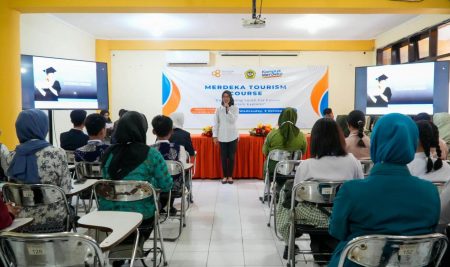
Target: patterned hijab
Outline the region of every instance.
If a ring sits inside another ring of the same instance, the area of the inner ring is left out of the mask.
[[[119,119],[115,135],[117,143],[109,148],[105,153],[102,159],[102,164],[104,167],[111,154],[112,158],[108,170],[109,177],[113,180],[121,180],[137,167],[145,160],[147,159],[148,152],[150,148],[146,144],[146,133],[148,129],[148,124],[144,115],[134,111],[128,111]]]
[[[409,164],[414,158],[418,142],[419,134],[417,126],[410,117],[397,113],[393,113],[381,117],[377,122],[371,136],[371,145],[370,149],[372,161],[376,163]]]
[[[296,137],[297,137],[300,131],[296,126],[297,118],[297,114],[295,109],[288,107],[283,110],[280,115],[278,120],[279,130],[281,134],[283,137],[283,143],[286,144],[288,143]]]

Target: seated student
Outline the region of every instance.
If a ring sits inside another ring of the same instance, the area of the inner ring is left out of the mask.
[[[7,168],[6,159],[9,153],[9,151],[7,147],[4,144],[0,143],[0,181],[6,181],[6,172]],[[2,133],[0,129],[0,137]]]
[[[448,146],[450,146],[450,114],[446,112],[442,112],[444,113],[437,113],[433,115],[433,120],[434,124],[438,127],[439,131],[440,137],[447,145]]]
[[[119,117],[119,120],[116,120],[113,124],[112,130],[111,133],[111,141],[110,139],[111,144],[115,144],[116,142],[115,138],[114,134],[115,136],[115,131],[117,127],[118,122],[120,119],[128,110],[124,109],[120,109],[118,113]]]
[[[297,113],[295,109],[288,107],[283,110],[280,114],[278,120],[278,128],[271,131],[266,137],[262,150],[263,154],[267,157],[271,150],[279,149],[284,150],[291,152],[301,150],[303,155],[306,151],[307,143],[304,135],[296,125],[297,121]],[[268,170],[271,180],[273,175],[274,170],[277,162],[270,159],[267,172]],[[279,184],[277,184],[278,188],[282,188],[284,181]]]
[[[438,143],[438,132],[436,135],[434,130],[430,121],[421,120],[416,122],[419,132],[419,141],[415,155],[414,160],[407,165],[411,175],[433,182],[447,182],[450,178],[450,166],[442,161],[440,157],[442,153],[438,145],[436,149],[437,158],[433,158],[431,154],[431,145]]]
[[[430,182],[411,175],[406,165],[413,160],[419,136],[418,130],[412,119],[402,114],[393,113],[383,116],[378,120],[371,137],[371,159],[375,164],[367,178],[363,180],[348,181],[342,185],[335,199],[331,217],[329,233],[340,241],[334,253],[329,267],[337,266],[344,247],[352,239],[356,237],[375,234],[410,235],[419,235],[433,233],[438,223],[440,211],[440,202],[437,188]],[[344,266],[356,266],[347,260]]]
[[[334,121],[334,116],[333,112],[331,108],[325,108],[323,111],[324,118],[326,118],[333,119]]]
[[[325,118],[321,118],[314,125],[311,132],[311,158],[304,161],[300,164],[296,173],[294,184],[297,184],[309,178],[315,178],[326,179],[332,181],[343,181],[353,179],[363,178],[364,176],[360,162],[351,154],[346,152],[345,147],[345,140],[342,131],[334,120]],[[302,219],[302,224],[320,228],[327,228],[329,223],[329,215],[312,204],[304,202],[300,202],[295,209],[296,217]],[[317,235],[311,234],[311,250],[315,253],[331,253],[338,242],[328,235]],[[289,234],[290,220],[279,221],[278,228],[287,243],[289,239]],[[321,256],[315,255],[316,261],[325,261],[329,260],[329,256]],[[289,212],[286,208],[277,210],[280,212]],[[287,259],[287,247],[286,245],[284,255]]]
[[[180,145],[174,143],[168,142],[171,135],[173,125],[172,120],[168,117],[163,115],[159,115],[154,117],[152,121],[153,133],[157,136],[157,140],[155,144],[151,146],[160,152],[165,160],[170,160],[179,161],[184,164],[187,160],[186,153],[184,147]],[[173,178],[172,198],[170,200],[170,211],[169,211],[171,215],[176,215],[177,211],[175,207],[173,207],[174,200],[177,195],[182,189],[182,175]],[[163,209],[167,204],[168,198],[168,194],[161,194],[160,199],[161,204]]]
[[[48,132],[48,116],[43,112],[36,109],[29,109],[21,112],[16,121],[16,131],[20,144],[8,156],[6,162],[8,167],[7,172],[7,176],[12,180],[20,183],[31,184],[48,184],[55,185],[61,188],[64,192],[69,193],[71,186],[71,179],[68,167],[66,154],[63,149],[54,147],[49,143],[45,139]],[[54,218],[66,213],[63,204],[55,203],[52,207],[44,212],[34,209],[24,207],[20,213],[20,217],[34,217],[33,226],[30,231],[39,231],[46,228],[46,224]]]
[[[1,197],[0,199],[0,230],[1,230],[11,225],[13,221],[20,211],[20,207],[16,206],[13,206],[12,203],[7,203],[5,204],[2,199]],[[2,266],[1,263],[0,266]]]
[[[183,113],[177,112],[170,114],[170,118],[172,119],[173,123],[173,131],[171,136],[169,140],[172,143],[174,143],[184,147],[187,152],[188,152],[190,156],[194,156],[195,152],[193,147],[191,138],[190,133],[184,130],[183,129],[184,121],[184,117]]]
[[[70,130],[60,134],[60,143],[61,147],[65,150],[73,151],[80,147],[86,145],[89,138],[84,132],[83,134],[84,123],[86,116],[87,112],[84,110],[73,110],[70,114],[71,121],[75,127]]]
[[[106,121],[105,117],[99,114],[91,114],[85,119],[85,124],[89,137],[88,144],[75,150],[75,161],[85,161],[89,162],[100,161],[101,158],[104,152],[109,146],[103,142],[106,134]]]
[[[354,110],[348,114],[347,121],[350,132],[349,136],[346,139],[346,149],[348,153],[352,153],[357,159],[370,158],[370,138],[364,134],[365,116],[363,112],[358,110]]]
[[[441,158],[443,160],[447,160],[448,154],[448,147],[446,143],[443,139],[439,137],[439,130],[437,126],[433,123],[432,118],[429,114],[425,113],[420,113],[413,117],[414,121],[418,121],[423,120],[430,122],[433,129],[433,130],[437,136],[437,141],[434,141],[431,145],[431,155],[436,158],[436,152],[437,154],[436,148],[439,146],[441,153],[440,159]]]
[[[128,180],[147,181],[154,187],[164,192],[169,192],[172,187],[172,178],[168,172],[167,166],[162,156],[157,150],[146,145],[146,133],[148,129],[147,121],[143,115],[134,111],[129,111],[121,117],[117,125],[116,134],[117,144],[110,146],[103,156],[102,161],[103,179],[110,180]],[[99,210],[105,210],[128,211],[138,212],[143,214],[143,220],[140,226],[141,241],[144,242],[150,235],[152,231],[148,228],[153,226],[154,214],[156,208],[152,199],[146,199],[141,201],[123,202],[111,201],[99,198]],[[134,243],[135,235],[126,240],[126,242]]]

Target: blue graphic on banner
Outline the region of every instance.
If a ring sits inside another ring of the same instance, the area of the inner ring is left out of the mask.
[[[323,117],[326,114],[323,114],[323,110],[327,108],[328,108],[328,91],[326,91],[326,92],[323,96],[320,102],[320,113],[321,113]]]
[[[279,114],[285,109],[283,108],[240,108],[239,111],[240,114]]]

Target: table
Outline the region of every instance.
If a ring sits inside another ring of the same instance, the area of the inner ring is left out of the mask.
[[[85,215],[78,220],[78,224],[82,227],[96,229],[111,232],[100,244],[100,248],[104,251],[109,250],[118,244],[136,230],[141,223],[143,218],[142,214],[134,212],[112,211],[94,211]]]
[[[15,219],[14,219],[12,224],[8,227],[4,228],[5,229],[0,230],[0,232],[4,232],[13,231],[21,227],[26,226],[30,224],[34,221],[34,218],[17,218]]]
[[[240,134],[235,161],[235,169],[233,175],[236,178],[252,178],[263,179],[263,173],[264,157],[262,153],[262,148],[265,138],[263,137],[251,136],[248,134]],[[191,137],[194,148],[197,152],[196,172],[193,178],[212,179],[222,178],[222,172],[220,156],[220,150],[219,145],[214,144],[211,137],[203,136],[199,134],[192,134]],[[309,144],[310,136],[306,135],[308,144],[306,154],[302,157],[305,159],[310,157],[310,151]]]

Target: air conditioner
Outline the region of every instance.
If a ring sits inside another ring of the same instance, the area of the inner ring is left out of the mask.
[[[210,58],[210,52],[208,51],[170,51],[166,52],[166,63],[169,64],[209,64]]]

